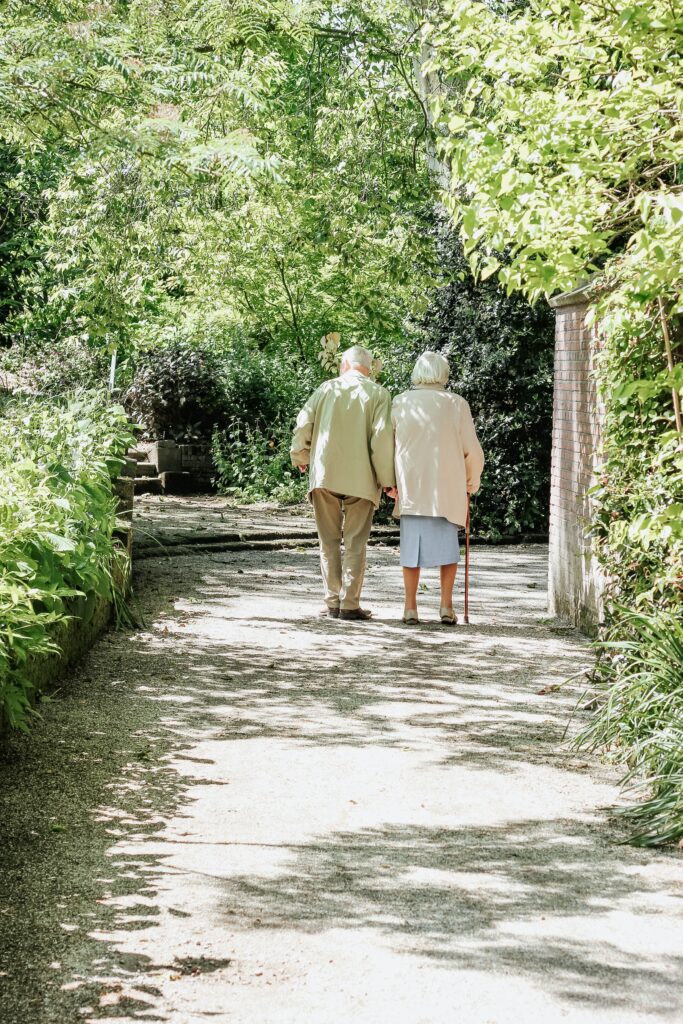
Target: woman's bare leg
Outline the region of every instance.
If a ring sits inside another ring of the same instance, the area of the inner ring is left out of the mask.
[[[417,610],[417,593],[420,576],[420,567],[403,567],[403,574],[405,597],[405,611]]]
[[[440,566],[441,605],[441,608],[452,609],[453,595],[453,591],[457,570],[457,562]]]

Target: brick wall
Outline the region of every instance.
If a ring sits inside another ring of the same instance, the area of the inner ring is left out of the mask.
[[[212,490],[215,471],[212,458],[210,445],[198,443],[192,444],[181,444],[168,440],[160,440],[152,443],[149,450],[148,459],[155,467],[161,478],[163,490],[169,493],[192,493]]]
[[[181,456],[181,467],[183,472],[189,472],[197,482],[209,482],[214,474],[214,469],[210,446],[201,444],[179,444]]]
[[[590,497],[585,494],[595,481],[602,413],[593,376],[597,340],[595,331],[586,327],[583,320],[588,309],[589,290],[585,288],[553,298],[550,303],[556,310],[556,330],[549,553],[549,608],[551,613],[571,621],[585,631],[594,632],[601,616],[601,582],[598,568],[591,554],[587,528],[591,518]]]

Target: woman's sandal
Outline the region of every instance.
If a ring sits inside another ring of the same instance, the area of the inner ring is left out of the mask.
[[[404,612],[402,620],[404,624],[410,625],[414,625],[419,624],[419,619],[416,610],[411,609]]]
[[[442,624],[450,626],[455,626],[458,621],[457,616],[452,607],[450,608],[440,607],[440,619]]]

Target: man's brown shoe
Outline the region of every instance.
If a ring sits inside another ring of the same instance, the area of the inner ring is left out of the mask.
[[[341,609],[339,615],[340,619],[345,620],[365,621],[371,618],[372,612],[369,610],[358,608],[357,609],[347,610]]]

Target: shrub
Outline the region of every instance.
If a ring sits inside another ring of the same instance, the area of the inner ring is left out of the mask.
[[[31,393],[53,398],[79,390],[97,389],[105,386],[109,376],[110,356],[100,349],[90,347],[84,342],[76,338],[56,339],[46,346],[43,339],[30,340],[21,338],[2,356],[2,368],[15,374],[20,387]]]
[[[164,342],[154,349],[140,354],[133,380],[124,397],[124,403],[131,416],[143,426],[147,435],[156,439],[171,439],[180,442],[188,442],[210,439],[215,424],[226,414],[224,389],[221,381],[222,365],[219,357],[210,345],[196,346],[180,338]]]
[[[239,498],[247,500],[266,498],[285,502],[298,501],[305,497],[308,479],[291,465],[289,450],[295,418],[300,408],[319,382],[319,368],[281,357],[275,357],[240,346],[226,356],[222,376],[229,418],[226,426],[220,426],[214,433],[212,448],[219,490],[232,492]]]
[[[48,187],[53,184],[58,157],[44,147],[31,148],[8,142],[5,138],[0,139],[0,207],[2,214],[0,221],[0,250],[2,257],[0,264],[0,347],[11,345],[14,339],[17,320],[27,303],[27,276],[42,267],[43,248],[40,243],[40,231],[46,205],[45,194]]]
[[[508,297],[494,280],[474,282],[459,238],[444,228],[441,237],[441,258],[453,281],[437,293],[425,321],[429,346],[446,354],[451,367],[451,387],[469,401],[487,462],[473,513],[473,527],[478,533],[492,536],[547,530],[552,422],[554,315],[545,302],[533,307],[521,296]]]
[[[231,422],[237,421],[255,430],[262,431],[267,438],[272,430],[286,424],[293,425],[297,413],[309,395],[320,383],[320,372],[317,366],[282,356],[272,355],[253,350],[244,343],[236,346],[222,358],[221,377],[227,415]]]
[[[268,498],[284,502],[295,502],[305,499],[308,477],[292,466],[289,454],[291,431],[288,426],[279,426],[268,434],[239,420],[233,420],[227,428],[214,433],[212,450],[219,489],[245,500]]]
[[[112,489],[112,477],[120,469],[121,458],[132,438],[123,410],[97,395],[85,395],[63,403],[16,403],[4,407],[0,435],[0,727],[27,729],[33,688],[26,670],[29,657],[58,650],[51,634],[54,625],[67,617],[69,599],[108,597],[114,588],[114,554],[112,536],[116,519],[116,501]]]
[[[280,424],[292,421],[300,406],[319,381],[319,369],[278,356],[271,356],[255,350],[241,339],[223,348],[206,339],[200,341],[183,338],[162,341],[156,350],[140,354],[132,381],[124,397],[126,408],[143,426],[148,436],[185,442],[211,439],[215,428],[232,431],[236,422],[252,431],[262,432],[267,443],[270,431]]]
[[[629,766],[623,783],[627,791],[642,802],[628,808],[625,814],[637,830],[631,840],[638,845],[659,845],[683,836],[683,692],[681,670],[683,663],[683,624],[679,616],[668,612],[645,613],[619,607],[619,632],[629,639],[612,639],[601,643],[602,653],[594,677],[599,700],[599,710],[590,724],[577,739],[577,745],[593,748],[606,747],[618,761]]]

